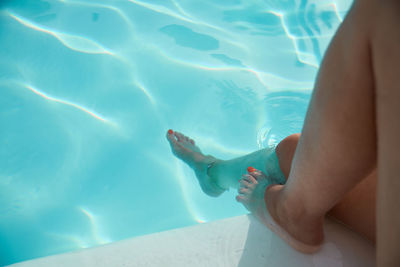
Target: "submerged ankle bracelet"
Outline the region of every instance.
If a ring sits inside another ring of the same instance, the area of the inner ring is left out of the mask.
[[[211,180],[211,178],[209,174],[209,169],[214,166],[214,165],[216,161],[212,162],[207,165],[206,175],[207,173],[207,175],[210,179],[210,180],[213,184],[213,185],[217,187],[217,189],[225,191],[229,190],[227,189],[225,189],[219,186],[215,181],[216,180]]]
[[[207,166],[206,174],[209,176],[209,170],[212,166],[213,168],[213,164],[214,165],[216,161],[209,163]]]

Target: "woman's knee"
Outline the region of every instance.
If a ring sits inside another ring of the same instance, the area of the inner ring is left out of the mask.
[[[284,155],[290,154],[294,154],[295,151],[300,138],[300,133],[296,133],[288,136],[281,141],[277,146],[276,149],[276,153],[279,154],[286,154]]]

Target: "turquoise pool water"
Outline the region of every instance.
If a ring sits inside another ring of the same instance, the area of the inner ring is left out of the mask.
[[[13,0],[0,3],[0,211],[0,264],[8,264],[29,259],[103,244],[136,236],[243,214],[246,210],[235,202],[233,190],[216,199],[203,195],[191,170],[173,157],[164,134],[170,128],[181,131],[195,139],[204,152],[223,158],[231,158],[277,142],[286,135],[300,131],[318,67],[327,45],[351,4],[350,0],[309,1],[305,0],[227,1],[129,0],[58,0]]]

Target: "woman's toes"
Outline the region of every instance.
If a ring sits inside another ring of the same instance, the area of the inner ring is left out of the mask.
[[[254,169],[253,171],[249,172],[249,175],[255,179],[257,181],[264,179],[266,179],[267,178],[265,174],[262,172],[258,170]]]
[[[248,188],[244,187],[240,187],[238,190],[238,193],[243,195],[247,195],[251,194],[251,190]]]
[[[242,180],[243,179],[252,184],[258,184],[257,179],[251,175],[247,174],[245,174],[242,176]]]
[[[242,195],[237,195],[236,198],[237,201],[241,203],[245,203],[248,202],[248,198],[246,196]]]
[[[174,134],[170,134],[168,131],[166,138],[167,136],[167,140],[172,144],[176,143],[177,141],[176,136],[175,138]]]
[[[252,177],[250,176],[248,177],[244,175],[240,181],[239,180],[240,186],[241,187],[246,188],[252,191],[254,190],[257,185],[257,181]]]
[[[175,132],[174,134],[176,137],[178,141],[179,142],[180,142],[184,141],[184,137],[183,134],[182,134],[179,132]]]
[[[190,144],[194,146],[195,146],[195,141],[187,136],[177,131],[174,131],[170,129],[170,130],[167,131],[167,138],[171,143],[174,139],[177,143]]]
[[[242,188],[247,188],[252,186],[253,185],[246,180],[245,179],[241,179],[239,182],[241,188],[244,187]]]

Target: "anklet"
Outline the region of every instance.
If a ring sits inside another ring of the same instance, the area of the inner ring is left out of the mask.
[[[209,174],[209,169],[214,166],[214,165],[216,161],[212,162],[207,165],[206,175],[207,173],[207,175],[210,179],[210,180],[215,187],[218,187],[216,188],[223,191],[227,191],[229,189],[225,189],[221,187],[213,180],[211,180],[211,178]]]

